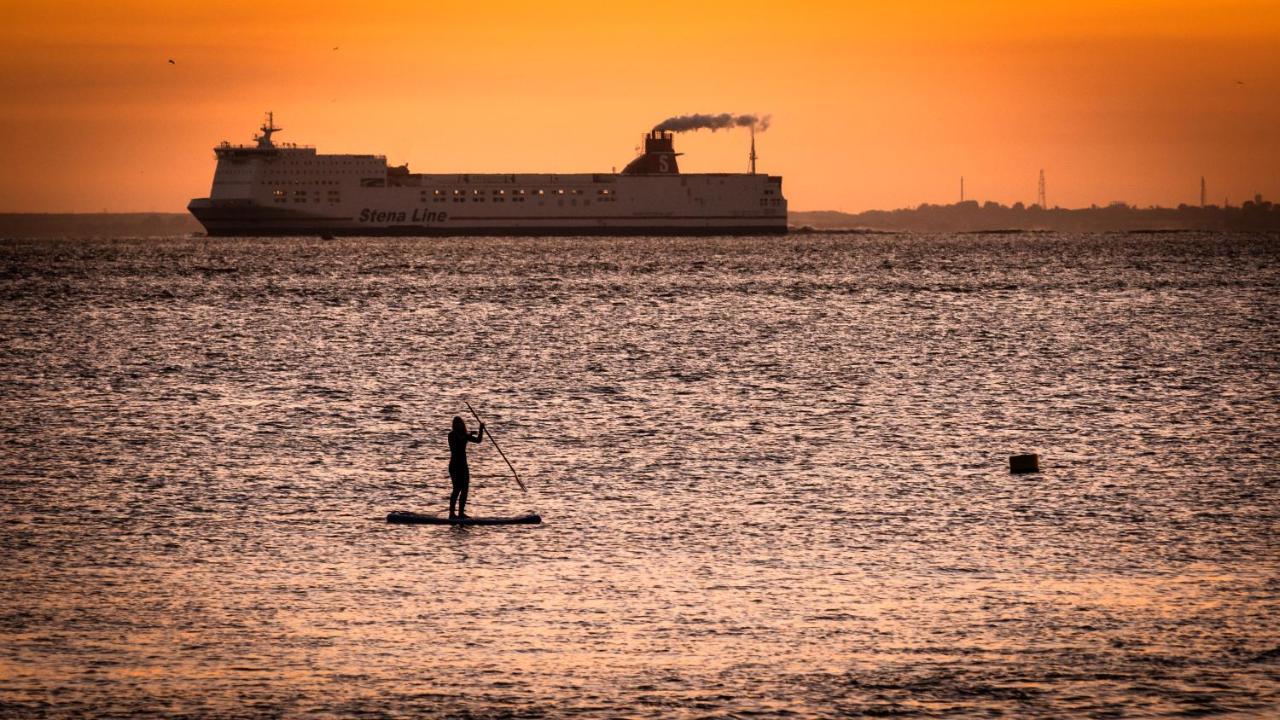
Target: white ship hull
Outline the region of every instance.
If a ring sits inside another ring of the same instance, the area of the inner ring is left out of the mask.
[[[222,145],[215,149],[218,161],[210,197],[191,200],[188,208],[212,236],[349,235],[701,235],[786,233],[786,205],[780,177],[760,174],[678,174],[669,135],[652,134],[646,152],[622,173],[588,174],[410,174],[406,167],[388,167],[384,157],[371,155],[319,155],[311,148],[271,144],[269,121],[257,146]]]

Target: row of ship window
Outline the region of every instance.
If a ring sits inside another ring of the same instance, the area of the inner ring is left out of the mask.
[[[553,191],[547,191],[540,189],[527,191],[523,189],[510,190],[510,195],[517,196],[531,195],[542,196],[547,194],[562,195],[581,195],[585,193],[582,189],[557,189]],[[473,196],[480,196],[485,194],[484,190],[476,189],[470,191],[455,189],[450,192],[445,190],[437,189],[430,192],[434,196],[445,196],[449,195],[458,196],[468,195]],[[503,196],[508,195],[508,191],[504,189],[491,190],[492,196]],[[607,189],[599,189],[596,195],[607,196],[615,194],[613,190]],[[421,197],[426,197],[428,193],[425,189],[420,191]]]
[[[440,203],[449,201],[458,202],[485,202],[488,198],[495,202],[505,202],[509,197],[512,202],[525,202],[528,196],[541,197],[548,195],[559,196],[582,196],[585,191],[581,189],[531,190],[517,189],[509,191],[503,189],[490,191],[487,198],[484,190],[475,189],[470,191],[457,189],[449,191],[437,189],[430,192],[432,202]],[[596,193],[598,202],[616,202],[616,192],[609,189],[598,189]],[[420,195],[421,200],[426,201],[429,196],[427,190],[421,190]]]
[[[451,197],[441,190],[435,190],[433,194],[433,202],[446,202],[451,199],[455,202],[483,202],[487,200],[482,191],[476,190],[469,195],[463,190],[454,190]],[[597,190],[597,202],[609,202],[616,201],[616,194],[611,190]],[[306,203],[309,198],[307,190],[295,190],[293,194],[293,203]],[[272,192],[274,201],[278,203],[288,202],[288,191],[277,189]],[[512,202],[525,202],[527,199],[525,190],[515,190],[510,197]],[[329,202],[340,202],[340,190],[328,190],[325,199]],[[492,202],[505,202],[507,198],[506,191],[497,190],[492,193]],[[571,195],[576,196],[584,194],[582,190],[556,190],[553,194],[557,196]],[[322,202],[320,191],[316,190],[312,202]],[[535,196],[543,196],[548,194],[542,190],[530,191]],[[422,191],[421,196],[424,201],[427,197],[427,191]]]
[[[307,166],[317,166],[328,167],[357,165],[368,167],[376,167],[382,165],[375,160],[361,161],[343,161],[321,160],[278,160],[272,165],[285,165],[294,166],[298,165]]]
[[[278,203],[283,203],[288,202],[288,195],[285,190],[277,189],[272,192],[274,201]],[[308,201],[308,194],[306,190],[294,190],[293,202],[298,203],[304,203]],[[340,192],[337,190],[328,190],[326,200],[331,203],[335,203],[340,202]],[[315,193],[313,201],[317,203],[323,202],[318,189]]]
[[[782,201],[781,198],[761,198],[759,202],[760,206],[780,206]]]

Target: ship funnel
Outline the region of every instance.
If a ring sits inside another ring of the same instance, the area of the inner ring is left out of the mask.
[[[676,158],[681,153],[675,153],[673,145],[673,133],[659,130],[654,130],[645,135],[644,142],[644,153],[636,158],[623,169],[623,174],[679,174],[678,164]]]

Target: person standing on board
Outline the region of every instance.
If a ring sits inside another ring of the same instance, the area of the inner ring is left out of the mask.
[[[466,454],[467,442],[478,443],[482,442],[485,425],[480,423],[479,430],[473,433],[467,431],[466,424],[460,416],[454,416],[452,423],[452,429],[448,437],[450,452],[449,472],[452,483],[452,492],[450,497],[449,514],[450,519],[466,518],[465,509],[469,486],[469,470]],[[455,504],[457,510],[455,515]]]

